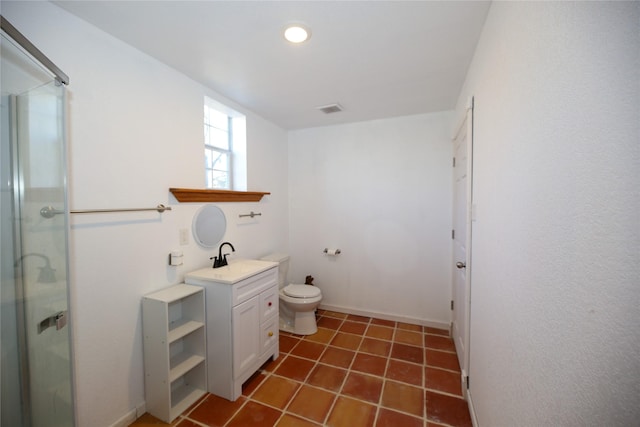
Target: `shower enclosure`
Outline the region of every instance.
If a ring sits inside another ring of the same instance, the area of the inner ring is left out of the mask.
[[[72,369],[69,318],[68,245],[68,214],[66,190],[65,99],[66,76],[1,16],[2,36],[0,46],[1,75],[0,214],[0,274],[1,278],[0,307],[1,368],[0,373],[0,419],[2,427],[75,426],[72,387]],[[54,207],[60,214],[43,216],[40,211],[44,207]]]

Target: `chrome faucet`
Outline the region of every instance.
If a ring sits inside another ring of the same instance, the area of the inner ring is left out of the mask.
[[[219,247],[219,255],[209,258],[214,260],[213,264],[213,268],[217,268],[222,267],[228,265],[226,256],[230,254],[228,253],[223,255],[222,250],[223,246],[228,245],[231,247],[233,253],[234,251],[235,253],[235,249],[233,245],[229,242],[223,242]]]

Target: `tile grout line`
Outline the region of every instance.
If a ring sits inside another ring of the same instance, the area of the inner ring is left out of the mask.
[[[400,327],[396,325],[393,329],[392,337],[390,341],[392,347],[396,343],[418,348],[422,348],[423,354],[423,362],[419,363],[391,357],[391,348],[389,355],[385,357],[385,371],[382,377],[368,372],[353,371],[352,368],[358,353],[368,354],[379,357],[381,355],[361,351],[362,344],[367,337],[366,332],[373,323],[370,319],[362,335],[341,331],[340,328],[349,317],[341,319],[340,325],[334,331],[332,338],[334,338],[339,332],[361,337],[361,341],[356,349],[351,349],[335,346],[330,344],[331,340],[325,346],[351,351],[355,353],[342,385],[337,393],[337,397],[343,396],[349,398],[368,404],[373,403],[350,395],[343,394],[342,390],[350,373],[357,373],[363,375],[367,375],[381,378],[383,382],[382,388],[376,407],[375,423],[381,408],[390,410],[417,418],[415,414],[403,411],[396,408],[387,408],[382,405],[382,395],[384,391],[384,385],[390,380],[413,387],[417,385],[400,381],[396,381],[386,377],[391,359],[414,365],[419,366],[423,372],[421,386],[423,397],[422,401],[426,401],[426,392],[428,391],[456,398],[463,398],[461,396],[428,387],[426,383],[427,382],[425,368],[428,367],[454,373],[459,373],[459,371],[453,371],[439,367],[426,364],[426,350],[429,349],[439,351],[443,350],[426,347],[426,342],[424,328],[419,332]],[[417,332],[421,336],[422,346],[418,346],[411,343],[399,342],[395,340],[398,331]],[[423,416],[425,423],[427,419],[426,403],[423,407]],[[326,416],[328,417],[335,405],[335,401]],[[443,335],[435,334],[428,334],[445,338],[450,338]],[[388,340],[369,337],[369,338],[384,341]],[[321,363],[319,359],[314,367]],[[376,325],[380,326],[387,327],[382,325]]]
[[[374,420],[374,427],[377,423],[381,412],[383,395],[385,390],[385,386],[387,381],[387,373],[389,369],[391,358],[391,354],[393,346],[393,340],[395,333],[395,326],[392,335],[392,340],[390,343],[389,352],[386,358],[385,369],[383,373],[381,389],[377,404],[376,409]]]
[[[455,354],[449,351],[427,347],[424,326],[421,331],[423,359],[421,364],[401,359],[392,358],[391,355],[397,332],[405,329],[398,326],[396,321],[390,340],[374,336],[366,336],[372,325],[388,328],[390,326],[374,324],[372,318],[368,319],[365,329],[362,334],[355,334],[339,331],[346,321],[365,323],[358,320],[349,320],[347,316],[340,318],[322,314],[319,318],[325,317],[341,320],[337,327],[332,331],[328,342],[321,342],[309,340],[304,336],[300,338],[294,337],[297,342],[285,353],[280,353],[281,361],[290,356],[296,357],[314,362],[314,364],[302,381],[294,380],[275,373],[276,367],[271,371],[261,370],[259,375],[265,375],[260,384],[245,397],[245,401],[231,416],[223,426],[227,426],[247,404],[250,401],[270,407],[281,412],[276,424],[288,414],[316,424],[316,421],[289,411],[290,405],[305,385],[320,390],[330,392],[335,395],[332,403],[325,414],[323,422],[327,422],[337,402],[339,397],[346,397],[375,407],[374,424],[378,421],[382,408],[416,418],[423,418],[424,426],[428,422],[426,404],[423,403],[423,417],[417,417],[412,413],[405,412],[396,408],[387,408],[382,405],[382,399],[385,384],[392,379],[386,377],[390,367],[391,360],[397,360],[421,367],[423,372],[422,385],[423,401],[426,402],[426,390],[456,398],[462,398],[462,396],[454,395],[443,391],[427,388],[426,367],[454,373],[460,372],[444,368],[426,364],[426,349]],[[320,365],[343,369],[342,367],[329,364],[320,361],[322,357],[330,348],[353,352],[354,356],[345,370],[346,374],[336,392],[306,383],[315,369]],[[285,406],[281,409],[253,399],[257,390],[272,376],[275,376],[295,381],[299,385],[296,391],[288,400]],[[362,354],[382,357],[382,355],[361,350],[366,338],[390,343],[389,353],[385,357],[385,368],[382,375],[378,375],[363,371],[362,372],[353,370],[357,355]],[[382,382],[382,387],[376,403],[361,399],[357,397],[343,394],[343,390],[350,373],[356,373],[381,378]],[[314,360],[292,353],[297,346],[304,341],[323,345],[324,349]],[[353,349],[330,345],[339,332],[361,337],[357,347]],[[179,423],[186,419],[199,425],[204,425],[188,417],[207,399],[205,397],[186,415],[181,415]],[[400,383],[415,387],[414,384],[396,381]],[[429,334],[446,338],[451,338],[438,334]],[[412,344],[397,342],[401,344],[418,347]]]
[[[283,414],[280,418],[282,418],[286,412],[301,418],[315,423],[315,421],[298,414],[293,413],[286,411],[295,397],[300,391],[304,385],[323,391],[328,391],[321,387],[315,386],[311,384],[306,384],[307,379],[309,379],[311,374],[317,366],[321,364],[320,360],[330,347],[333,348],[338,348],[340,347],[331,346],[330,344],[346,320],[346,317],[339,319],[340,323],[334,331],[327,343],[321,343],[325,347],[315,361],[314,365],[305,378],[305,381],[302,383],[297,391],[285,407]],[[336,392],[330,391],[335,396],[332,403],[323,418],[322,425],[326,425],[329,416],[333,410],[340,394],[340,392],[346,381],[349,371],[347,368],[347,373],[340,386]],[[299,343],[304,341],[318,343],[311,340],[305,340],[306,336],[303,336],[296,345],[293,346],[288,354],[292,352]],[[326,364],[322,363],[322,365],[329,366],[333,366]],[[350,363],[350,366],[352,364],[355,356]],[[325,317],[322,314],[320,318]],[[326,316],[332,318],[334,317]]]
[[[348,334],[361,337],[361,341],[357,348],[353,349],[332,345],[331,340],[327,343],[322,343],[328,347],[349,351],[370,355],[378,357],[382,357],[382,355],[361,350],[364,339],[367,338],[384,342],[389,342],[391,346],[395,343],[423,349],[423,351],[432,350],[452,354],[456,354],[450,352],[428,347],[423,343],[422,347],[412,344],[395,341],[395,330],[408,330],[401,328],[393,328],[394,332],[391,340],[382,339],[377,337],[367,337],[366,332],[373,323],[368,322],[367,327],[362,335],[348,332],[341,332],[339,328],[334,330],[333,337],[338,333]],[[422,369],[427,368],[434,369],[459,375],[460,371],[447,368],[426,363],[426,360],[421,363],[417,363],[412,361],[393,357],[390,354],[384,357],[386,360],[385,371],[385,377],[391,360],[395,360],[401,362],[421,367]],[[426,382],[426,375],[423,376],[420,387],[433,392],[460,398],[460,395],[429,387]],[[292,356],[303,358],[317,363],[314,367],[320,364],[327,366],[333,366],[320,361],[319,358],[315,360],[298,355]],[[396,382],[405,383],[412,386],[416,386],[416,384],[404,382],[406,381],[397,380]],[[357,373],[362,373],[375,376],[377,375],[367,372],[353,371]],[[348,373],[352,372],[351,368],[347,368]],[[442,335],[433,334],[433,335],[448,338]],[[348,319],[341,319],[341,324]],[[353,359],[350,365],[353,366]],[[327,350],[326,348],[322,354]]]
[[[346,370],[346,373],[340,385],[337,389],[335,393],[335,397],[333,401],[323,419],[322,425],[326,425],[332,412],[337,404],[340,393],[345,384],[349,374],[351,365],[352,365],[355,359],[355,354]],[[330,343],[337,334],[337,332],[344,323],[346,319],[346,316],[338,326],[331,340],[327,344],[327,348],[325,351],[330,347]]]
[[[382,405],[382,399],[385,385],[389,380],[386,376],[391,359],[391,347],[389,353],[385,358],[385,369],[382,376],[373,374],[368,372],[351,371],[356,358],[357,353],[371,354],[360,350],[366,336],[366,332],[372,324],[370,319],[363,333],[361,341],[357,349],[354,350],[354,357],[351,363],[339,392],[337,393],[337,397],[343,396],[375,407],[375,411],[373,425],[376,425],[381,409],[389,410],[415,418],[421,418],[424,425],[427,421],[426,416],[426,404],[424,407],[424,415],[420,417],[408,412],[403,411],[397,408],[388,408]],[[347,377],[353,372],[362,375],[366,375],[382,379],[382,387],[376,403],[371,402],[354,396],[348,395],[342,393]],[[392,347],[395,340],[396,331],[399,329],[396,325],[393,329],[392,337],[390,341]],[[424,387],[420,387],[423,393],[423,403],[426,396]],[[423,370],[426,365],[423,360],[423,362],[420,366]],[[399,381],[395,381],[397,382],[409,385],[415,387],[415,385],[410,384]],[[379,357],[381,355],[372,354],[372,355]],[[327,414],[328,417],[333,408]],[[393,360],[401,360],[394,358]]]
[[[288,400],[285,406],[281,409],[260,401],[252,400],[257,403],[279,410],[281,413],[277,421],[277,422],[281,421],[284,416],[288,414],[302,419],[317,424],[315,420],[310,419],[302,415],[288,411],[288,409],[295,398],[300,392],[305,385],[316,389],[325,390],[320,387],[317,387],[306,383],[314,369],[319,365],[319,361],[322,356],[328,349],[329,345],[324,343],[319,343],[315,341],[305,339],[307,336],[303,336],[297,340],[298,342],[292,346],[290,350],[286,353],[285,358],[291,356],[315,362],[313,366],[305,377],[303,381],[296,380],[274,373],[277,368],[269,374],[274,376],[295,382],[299,384],[298,388]],[[323,345],[325,347],[315,360],[310,359],[303,356],[292,354],[293,350],[302,342],[309,342]],[[251,395],[253,395],[260,386],[258,386]],[[332,407],[328,411],[327,416],[332,408]]]
[[[355,396],[348,395],[343,393],[344,387],[348,378],[351,373],[356,373],[360,375],[378,376],[368,373],[353,370],[354,363],[364,340],[364,338],[369,327],[368,323],[361,337],[358,347],[352,350],[348,349],[349,351],[353,351],[354,355],[346,371],[347,371],[342,383],[336,394],[336,398],[334,402],[334,407],[339,397],[345,397],[369,405],[373,404],[375,410],[373,424],[375,426],[379,409],[379,405],[375,403],[364,400]],[[326,423],[333,408],[328,412],[325,418],[325,423]],[[380,402],[382,395],[382,389],[378,398],[378,403]],[[384,385],[384,378],[382,378],[383,383]]]
[[[305,380],[298,390],[297,395],[304,385],[309,385],[307,386],[314,387],[310,384],[306,384],[306,382],[310,377],[312,373],[320,363],[319,361],[326,352],[329,347],[328,342],[327,344],[323,344],[325,348],[323,350],[318,356],[313,366],[305,378]],[[324,416],[323,423],[324,424],[329,413],[331,412],[333,405],[332,405]],[[309,419],[297,414],[295,415],[305,419]],[[334,333],[329,341],[330,342],[335,335],[335,331]],[[339,327],[344,323],[344,319],[340,323]],[[287,408],[290,406],[291,402],[285,407]],[[314,342],[309,340],[305,340],[309,342]],[[295,395],[291,400],[293,402]],[[321,319],[324,316],[320,316]],[[302,343],[303,339],[300,340]],[[335,404],[335,398],[334,401]]]

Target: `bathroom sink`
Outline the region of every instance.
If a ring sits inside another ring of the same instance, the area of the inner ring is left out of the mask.
[[[279,265],[278,263],[269,261],[246,259],[239,259],[237,260],[230,260],[228,265],[214,269],[210,267],[194,271],[186,274],[186,278],[213,281],[232,284]]]

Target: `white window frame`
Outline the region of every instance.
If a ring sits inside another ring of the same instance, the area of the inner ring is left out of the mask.
[[[227,116],[227,129],[221,129],[205,121],[204,126],[208,127],[212,130],[222,131],[227,133],[227,139],[228,149],[225,149],[208,144],[205,139],[205,160],[208,151],[213,158],[216,154],[221,155],[226,155],[227,160],[226,169],[225,171],[227,175],[227,186],[225,187],[215,186],[215,181],[208,179],[208,171],[220,171],[219,169],[215,169],[205,162],[205,182],[206,188],[213,189],[226,189],[230,190],[234,188],[233,175],[234,177],[233,164],[233,118],[223,112],[215,110]],[[216,109],[205,104],[205,108]]]
[[[247,121],[245,115],[207,96],[204,96],[204,106],[225,115],[228,119],[229,145],[229,150],[227,151],[229,162],[229,173],[228,178],[229,190],[242,191],[247,191],[247,152],[246,148],[247,130]],[[204,151],[205,168],[203,170],[204,175],[203,179],[205,183],[206,188],[212,188],[207,182],[207,167],[206,160],[207,152]],[[226,151],[214,146],[211,151],[214,152],[219,150]],[[204,140],[205,150],[210,149]],[[205,136],[203,131],[203,141]]]

